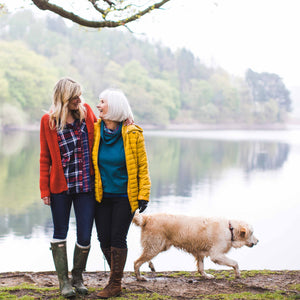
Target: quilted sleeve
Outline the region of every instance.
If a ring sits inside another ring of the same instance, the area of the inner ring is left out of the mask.
[[[149,201],[151,184],[149,172],[148,160],[147,157],[145,144],[144,137],[142,133],[140,133],[137,142],[137,148],[138,178],[138,185],[139,189],[138,194],[138,200],[145,200]]]

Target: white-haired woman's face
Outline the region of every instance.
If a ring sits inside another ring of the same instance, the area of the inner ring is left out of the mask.
[[[100,99],[99,104],[96,106],[99,111],[99,118],[103,119],[103,118],[108,112],[108,101],[104,99]]]

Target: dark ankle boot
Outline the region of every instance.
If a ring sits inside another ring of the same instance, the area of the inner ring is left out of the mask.
[[[127,255],[127,249],[126,249],[111,247],[111,268],[109,284],[101,291],[96,295],[99,296],[97,297],[106,299],[112,297],[118,296],[121,292],[122,288],[121,286],[121,282],[123,277],[123,272],[126,261]]]
[[[51,248],[56,271],[58,276],[60,291],[61,291],[61,295],[67,298],[75,296],[76,294],[69,280],[68,275],[68,265],[67,258],[66,245],[66,241],[62,242],[51,243]]]
[[[85,271],[88,255],[89,255],[90,247],[81,247],[77,244],[75,244],[74,255],[73,261],[72,280],[71,282],[73,287],[75,287],[76,292],[80,294],[84,295],[88,293],[88,289],[84,286],[83,281],[82,273]]]

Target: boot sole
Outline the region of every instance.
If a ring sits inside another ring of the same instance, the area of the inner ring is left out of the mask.
[[[66,298],[69,298],[77,296],[76,295],[76,294],[74,291],[73,293],[69,292],[71,293],[61,294],[61,295]]]
[[[75,288],[76,292],[81,295],[87,295],[88,294],[88,290],[80,290]]]
[[[103,299],[108,299],[114,297],[120,296],[122,292],[120,292],[118,293],[113,295],[107,296],[102,296],[98,294],[97,295],[98,298]]]

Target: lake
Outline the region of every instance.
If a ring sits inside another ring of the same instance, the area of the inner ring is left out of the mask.
[[[146,214],[162,212],[195,216],[218,216],[248,221],[253,226],[255,235],[259,240],[258,246],[251,248],[232,249],[227,256],[238,261],[242,270],[258,269],[285,270],[299,270],[300,236],[299,232],[300,208],[300,184],[299,180],[300,164],[300,130],[272,131],[229,131],[145,131],[146,146],[148,155],[152,185],[150,201]],[[54,270],[49,244],[52,234],[52,223],[50,209],[41,203],[39,191],[39,132],[0,132],[0,272],[15,271],[43,271]],[[157,271],[170,271],[179,270],[196,271],[196,265],[192,256],[171,247],[169,251],[159,254],[153,261]],[[133,272],[133,261],[140,255],[140,229],[132,224],[128,237],[129,252],[125,270]],[[92,246],[86,271],[108,270],[101,253],[94,228],[92,239]],[[72,214],[68,238],[69,267],[71,268],[72,255],[75,241],[75,220]],[[229,269],[218,265],[205,258],[205,269]],[[146,263],[140,270],[148,271]]]

